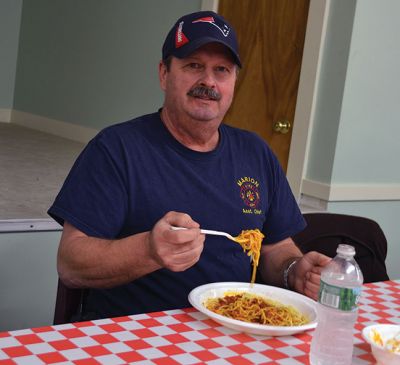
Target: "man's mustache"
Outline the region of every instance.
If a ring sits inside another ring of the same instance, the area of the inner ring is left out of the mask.
[[[221,94],[219,93],[215,90],[214,89],[202,86],[198,86],[193,88],[186,94],[193,97],[206,97],[212,100],[219,101],[221,98]]]

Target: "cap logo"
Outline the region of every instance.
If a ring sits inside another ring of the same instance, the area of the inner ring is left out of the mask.
[[[230,29],[226,24],[222,23],[222,26],[217,25],[215,21],[214,17],[210,16],[208,17],[203,17],[196,20],[192,21],[192,23],[197,23],[201,22],[204,23],[208,23],[214,26],[220,30],[224,37],[226,37],[229,35]]]
[[[175,39],[175,48],[178,48],[189,42],[189,41],[182,31],[184,21],[181,21],[176,32]]]

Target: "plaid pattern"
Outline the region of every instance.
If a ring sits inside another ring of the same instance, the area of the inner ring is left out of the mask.
[[[276,337],[255,336],[238,332],[221,326],[193,308],[183,309],[69,324],[12,331],[0,333],[0,365],[10,364],[27,365],[60,364],[83,364],[87,365],[102,364],[112,365],[125,364],[151,364],[162,365],[185,364],[242,364],[309,365],[308,354],[313,331],[290,336]],[[353,364],[372,364],[374,361],[369,347],[361,337],[361,331],[365,326],[375,323],[391,323],[400,324],[400,280],[366,284],[363,289],[355,335],[355,344]]]

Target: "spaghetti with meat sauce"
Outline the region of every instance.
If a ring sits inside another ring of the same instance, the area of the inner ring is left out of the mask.
[[[229,318],[247,322],[265,325],[280,326],[298,326],[303,325],[309,322],[308,318],[293,307],[257,295],[244,292],[225,293],[224,297],[209,298],[202,304],[208,309],[215,313],[222,315]]]

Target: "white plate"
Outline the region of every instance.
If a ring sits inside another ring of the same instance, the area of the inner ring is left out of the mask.
[[[189,294],[189,303],[195,308],[217,322],[227,327],[243,332],[260,335],[277,336],[291,335],[315,328],[317,324],[316,315],[316,302],[309,298],[295,292],[276,287],[258,284],[254,284],[239,282],[220,282],[218,283],[213,283],[200,286],[192,290]],[[261,295],[280,302],[283,304],[292,306],[298,310],[308,318],[310,322],[304,325],[298,326],[274,326],[251,323],[233,319],[217,314],[207,309],[203,303],[209,298],[214,298],[223,296],[228,291],[246,292]]]
[[[400,333],[400,326],[392,324],[376,324],[368,326],[363,329],[362,334],[363,338],[371,345],[371,350],[376,360],[378,365],[396,365],[400,364],[400,354],[391,352],[387,349],[381,346],[374,342],[370,335],[373,329],[377,331],[381,336],[384,343],[390,338],[392,338]]]

